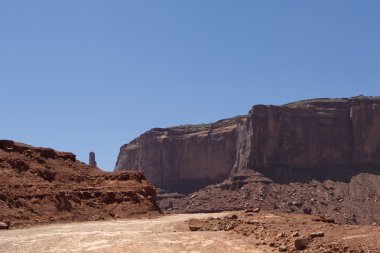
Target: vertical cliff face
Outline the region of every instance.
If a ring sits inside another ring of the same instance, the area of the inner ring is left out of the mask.
[[[161,188],[182,191],[189,191],[195,188],[220,181],[229,176],[231,170],[236,160],[236,126],[244,121],[244,117],[237,117],[232,119],[222,120],[212,124],[183,126],[170,128],[155,128],[145,133],[130,143],[122,147],[117,161],[115,170],[131,169],[144,171],[145,175],[152,183]]]
[[[330,107],[294,107],[296,108],[273,106],[254,106],[249,116],[253,125],[252,132],[251,167],[256,168],[268,168],[279,167],[309,169],[317,169],[323,167],[327,167],[340,168],[350,164],[351,156],[352,139],[351,134],[352,130],[352,126],[349,115],[349,106],[337,104]]]
[[[373,101],[363,101],[362,103],[356,102],[351,108],[350,112],[353,128],[353,153],[354,165],[362,167],[366,166],[371,167],[379,167],[380,163],[380,99]]]
[[[320,99],[303,101],[282,106],[273,106],[257,105],[253,107],[249,114],[245,125],[239,127],[237,142],[237,158],[234,168],[236,170],[248,168],[257,170],[269,177],[282,181],[296,180],[314,178],[334,178],[344,180],[359,171],[369,171],[380,167],[380,98],[357,97],[349,99]]]
[[[214,124],[162,129],[152,129],[135,140],[121,148],[115,170],[131,169],[142,170],[153,183],[160,187],[170,189],[191,188],[219,181],[227,177],[230,173],[245,169],[252,169],[260,172],[270,178],[280,181],[307,180],[314,178],[334,178],[340,180],[347,180],[356,173],[366,171],[380,171],[380,97],[365,97],[361,96],[348,99],[316,99],[302,101],[281,106],[265,105],[255,105],[247,116],[220,121]]]

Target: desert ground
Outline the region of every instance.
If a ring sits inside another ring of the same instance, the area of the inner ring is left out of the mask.
[[[124,252],[193,252],[250,252],[252,253],[264,251],[255,249],[256,246],[249,241],[236,234],[223,231],[215,231],[193,232],[189,230],[186,221],[192,218],[196,218],[200,219],[209,217],[211,214],[180,214],[176,215],[170,215],[152,219],[134,219],[88,222],[64,224],[45,225],[23,229],[17,229],[0,231],[0,252],[5,253],[11,252],[15,253],[28,252]],[[221,213],[217,214],[212,214],[213,217],[220,217],[226,215],[226,213]]]
[[[312,215],[290,214],[262,212],[258,213],[246,212],[220,213],[173,214],[147,219],[126,219],[46,225],[0,231],[0,252],[22,253],[27,252],[140,252],[146,253],[193,252],[220,252],[249,253],[288,252],[326,252],[349,252],[353,253],[366,252],[376,253],[380,252],[380,226],[363,226],[334,224]],[[296,251],[295,246],[295,240],[309,240],[303,251]]]

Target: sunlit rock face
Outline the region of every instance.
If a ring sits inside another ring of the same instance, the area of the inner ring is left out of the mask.
[[[150,130],[128,144],[121,147],[115,170],[139,170],[144,172],[149,181],[161,188],[171,190],[187,191],[225,179],[232,173],[244,169],[253,169],[276,181],[294,181],[331,178],[345,181],[358,172],[378,172],[380,168],[380,97],[368,97],[361,96],[345,99],[312,99],[279,106],[269,105],[254,105],[248,115],[219,121],[212,124],[183,126],[168,128],[157,128]]]
[[[287,181],[308,180],[312,178],[322,179],[327,178],[346,180],[353,174],[363,171],[371,171],[380,167],[380,98],[374,97],[355,97],[350,99],[318,99],[302,101],[281,106],[275,106],[257,105],[252,108],[244,125],[239,128],[237,140],[237,158],[234,169],[238,170],[244,168],[254,169],[271,178],[281,181]]]
[[[236,128],[239,123],[244,123],[245,117],[237,117],[232,119],[222,120],[212,124],[196,125],[191,125],[168,128],[157,128],[150,130],[128,144],[121,147],[115,170],[141,170],[152,183],[158,187],[171,190],[186,191],[212,183],[218,182],[229,176],[230,171],[234,164],[236,159]]]

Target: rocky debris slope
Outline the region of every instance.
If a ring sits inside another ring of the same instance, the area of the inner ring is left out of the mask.
[[[327,219],[331,219],[340,224],[357,224],[380,225],[380,176],[371,174],[363,173],[356,175],[347,183],[328,180],[322,182],[314,180],[310,182],[287,183],[287,184],[276,183],[260,174],[251,170],[247,170],[238,172],[222,183],[208,186],[198,191],[188,195],[174,194],[167,194],[158,195],[158,203],[163,210],[169,213],[192,212],[217,212],[227,210],[241,210],[246,208],[266,210],[274,210],[287,213],[303,213],[323,216]]]
[[[380,252],[380,242],[378,239],[380,235],[380,227],[374,226],[339,225],[331,223],[316,216],[310,215],[275,213],[264,212],[256,213],[248,209],[245,214],[241,212],[220,218],[210,217],[206,219],[191,219],[188,224],[190,231],[228,231],[245,236],[256,246],[266,252],[268,246],[272,248],[272,252],[299,252],[322,253],[342,252],[359,253],[376,253]]]
[[[370,97],[360,96],[346,99],[315,99],[302,101],[281,106],[265,105],[254,105],[248,115],[220,121],[213,124],[176,127],[163,129],[158,128],[148,131],[130,143],[121,147],[115,170],[123,170],[127,169],[143,171],[151,182],[164,190],[188,192],[205,185],[223,181],[232,173],[247,169],[257,171],[273,181],[285,183],[294,182],[307,182],[314,179],[322,181],[327,179],[349,182],[353,176],[363,172],[380,174],[380,97]]]
[[[156,193],[154,188],[146,180],[142,172],[122,172],[106,173],[95,167],[77,161],[74,153],[60,152],[47,148],[38,148],[23,144],[5,140],[0,140],[0,222],[15,227],[45,223],[56,222],[98,220],[112,218],[153,215],[161,213],[155,201]]]
[[[145,133],[130,143],[121,147],[115,170],[118,171],[125,169],[143,171],[150,182],[156,186],[164,189],[168,189],[186,192],[212,183],[219,182],[228,177],[236,159],[236,134],[235,130],[238,124],[244,122],[245,117],[237,117],[232,119],[222,120],[212,124],[194,125],[189,125],[170,128],[155,128]]]

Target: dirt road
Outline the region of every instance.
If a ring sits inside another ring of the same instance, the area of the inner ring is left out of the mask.
[[[49,225],[29,228],[0,231],[0,252],[10,252],[14,253],[23,252],[101,252],[128,252],[145,253],[152,252],[156,253],[183,252],[195,253],[208,252],[237,252],[241,253],[246,252],[254,253],[263,252],[262,250],[255,249],[255,245],[249,240],[245,239],[235,234],[222,231],[198,232],[190,232],[188,227],[185,221],[191,218],[205,218],[210,216],[219,217],[226,215],[226,213],[220,213],[218,214],[188,214],[170,215],[152,219],[137,219],[104,221]]]

